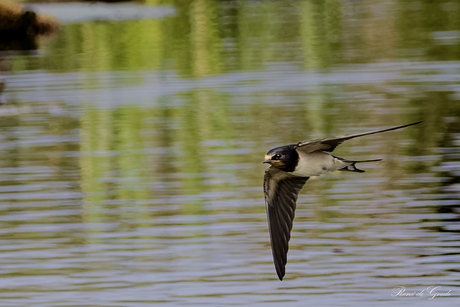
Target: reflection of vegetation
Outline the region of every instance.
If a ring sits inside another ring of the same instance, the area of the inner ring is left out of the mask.
[[[415,56],[418,58],[426,58],[430,60],[438,60],[442,61],[449,60],[458,60],[460,55],[460,38],[458,32],[460,28],[460,6],[457,2],[443,1],[425,1],[417,3],[407,0],[401,0],[396,2],[398,3],[398,16],[397,20],[399,37],[398,37],[400,48],[403,48],[404,56]]]
[[[382,162],[364,165],[366,174],[340,173],[310,179],[300,196],[291,249],[342,248],[346,253],[359,254],[339,261],[379,262],[379,248],[390,242],[407,242],[420,238],[415,228],[454,232],[458,229],[458,209],[460,112],[457,67],[436,63],[414,64],[415,68],[395,64],[347,65],[404,59],[457,61],[460,55],[453,31],[450,40],[433,40],[433,32],[460,30],[459,8],[445,1],[388,1],[368,0],[346,1],[218,1],[154,0],[150,2],[175,2],[178,15],[160,20],[73,23],[65,25],[61,36],[36,56],[14,56],[13,76],[4,77],[9,101],[0,107],[0,211],[6,244],[15,243],[9,254],[35,251],[41,245],[67,257],[64,247],[72,246],[69,255],[85,258],[85,264],[65,266],[66,276],[104,269],[124,274],[125,265],[136,264],[145,273],[142,261],[153,261],[165,271],[186,268],[175,266],[213,258],[213,250],[233,241],[252,255],[268,257],[270,247],[263,212],[263,154],[271,147],[300,140],[362,131],[370,127],[396,125],[424,119],[424,124],[399,131],[355,140],[338,147],[334,155],[357,159],[385,158]],[[37,93],[37,102],[13,101],[14,97],[32,97]],[[397,244],[394,251],[398,262],[403,244]],[[426,252],[424,248],[410,248],[412,255]],[[86,250],[81,244],[105,243]],[[367,82],[362,76],[385,77]],[[59,265],[48,273],[53,275],[61,269]],[[199,254],[183,254],[197,249]],[[7,277],[17,274],[13,268]],[[300,262],[292,256],[290,263]],[[298,240],[299,232],[305,240]]]
[[[98,218],[97,210],[103,210],[108,199],[129,199],[139,204],[152,199],[166,200],[172,195],[195,195],[183,208],[186,213],[201,213],[204,207],[200,194],[212,190],[206,183],[207,175],[224,172],[216,166],[250,163],[257,165],[268,143],[292,142],[311,137],[340,133],[339,127],[382,125],[395,125],[424,118],[431,130],[446,114],[438,105],[448,105],[449,112],[458,107],[448,95],[437,95],[419,100],[392,93],[383,86],[330,84],[325,85],[313,77],[307,81],[314,89],[279,90],[263,87],[250,93],[238,93],[239,82],[230,80],[234,90],[221,91],[206,83],[216,75],[233,78],[232,72],[264,71],[265,65],[283,69],[285,64],[322,73],[344,64],[376,62],[401,56],[417,56],[419,60],[445,59],[456,60],[460,57],[458,42],[450,41],[443,45],[432,36],[435,31],[459,31],[460,8],[443,1],[414,4],[410,1],[306,1],[201,1],[171,1],[177,9],[177,16],[156,20],[136,20],[113,22],[91,22],[66,24],[59,39],[52,42],[44,55],[36,58],[17,57],[13,68],[79,72],[135,70],[127,80],[116,81],[122,84],[139,85],[145,82],[144,71],[161,71],[158,78],[190,81],[194,85],[184,91],[162,96],[149,107],[130,106],[100,110],[86,104],[81,117],[81,141],[83,154],[81,158],[82,186],[86,202],[96,204],[87,215]],[[260,171],[225,170],[227,175],[237,174],[239,178],[259,187]],[[420,154],[419,148],[427,148],[436,143],[435,136],[415,135],[418,143],[409,149],[411,155]],[[378,107],[385,112],[372,112],[368,97],[360,100],[353,96],[354,92],[383,100]],[[416,110],[410,115],[395,116],[386,109],[398,110],[406,106],[403,101]],[[242,147],[254,152],[250,155],[235,155],[224,152]],[[251,82],[256,86],[264,82],[260,76],[240,82],[243,88]],[[390,155],[400,148],[381,145],[379,153]],[[151,182],[172,183],[180,186],[152,189]],[[170,173],[182,173],[180,180],[156,177]],[[217,148],[224,151],[222,155],[214,155],[213,141],[221,142]],[[84,80],[82,88],[97,88],[99,84]],[[223,190],[232,189],[224,181],[213,186]],[[423,163],[412,163],[412,171],[422,171]],[[305,131],[322,131],[319,135],[306,134]],[[384,174],[396,182],[396,174]],[[118,181],[109,181],[115,171]],[[248,99],[248,103],[237,104],[239,99]],[[145,150],[154,148],[156,153],[147,154]],[[247,145],[235,145],[234,138]],[[449,8],[447,18],[440,17]],[[392,171],[397,165],[388,165]],[[399,14],[392,14],[397,7]],[[350,93],[348,97],[336,97]],[[146,130],[156,132],[144,134]],[[280,104],[277,97],[284,99]],[[280,62],[284,65],[270,65]]]
[[[205,159],[213,157],[203,149],[203,140],[227,140],[231,138],[231,127],[230,120],[227,116],[226,105],[212,105],[212,96],[203,90],[188,97],[189,104],[177,112],[166,105],[162,106],[159,114],[155,111],[146,112],[138,106],[118,108],[114,110],[98,110],[88,106],[82,118],[81,140],[83,153],[81,158],[82,186],[86,196],[84,200],[94,204],[88,208],[103,208],[108,199],[123,199],[135,203],[143,200],[166,197],[170,195],[199,195],[208,189],[203,183],[207,178],[204,174],[218,172],[218,170],[213,170],[214,163],[207,163]],[[174,170],[174,153],[171,148],[177,140],[182,144],[179,158],[184,162],[179,172],[184,175],[181,179],[182,185],[172,193],[168,190],[152,195],[150,181],[168,183],[168,178],[153,178],[154,173],[166,174]],[[145,139],[143,131],[147,128],[160,131],[159,139]],[[148,142],[155,148],[161,148],[161,152],[151,154],[152,158],[148,158],[144,148]],[[184,208],[186,212],[201,212],[201,204],[192,205],[190,201]],[[170,128],[177,118],[181,119],[180,130]],[[231,155],[224,163],[237,163]],[[158,117],[162,119],[156,124],[145,124],[151,121],[157,122]],[[116,182],[111,181],[115,176]]]
[[[307,1],[301,2],[302,34],[302,38],[304,54],[304,61],[307,67],[314,68],[326,67],[340,63],[342,59],[342,49],[341,42],[342,38],[341,15],[341,5],[339,1],[333,0],[327,1]]]
[[[399,55],[425,57],[432,59],[459,59],[458,33],[453,32],[449,35],[458,35],[451,41],[436,40],[435,31],[458,31],[460,24],[460,7],[446,0],[420,3],[404,0],[385,2],[362,1],[342,2],[337,0],[288,2],[284,1],[256,2],[211,1],[199,0],[192,3],[188,1],[174,1],[178,15],[160,20],[137,20],[114,22],[90,22],[66,25],[60,39],[51,46],[49,54],[42,59],[49,68],[60,69],[80,69],[94,71],[145,69],[176,69],[183,76],[203,76],[237,69],[248,70],[260,69],[264,63],[293,61],[303,62],[305,67],[321,68],[333,66],[345,62],[373,62]],[[393,14],[396,8],[400,15]],[[290,43],[293,48],[286,48]]]

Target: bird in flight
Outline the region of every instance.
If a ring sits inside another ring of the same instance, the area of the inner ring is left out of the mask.
[[[309,141],[304,141],[294,144],[273,148],[266,154],[264,163],[271,164],[265,171],[264,182],[264,192],[271,245],[275,268],[279,279],[282,280],[285,274],[285,266],[287,262],[288,245],[294,218],[298,194],[310,176],[317,176],[335,171],[364,172],[356,167],[356,163],[380,161],[382,159],[374,160],[352,161],[328,154],[345,141],[358,137],[399,129],[418,124],[423,121],[414,123],[370,132],[355,134],[343,137],[318,139]]]

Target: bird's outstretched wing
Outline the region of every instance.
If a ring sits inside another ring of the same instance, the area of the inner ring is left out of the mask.
[[[303,141],[298,143],[296,147],[298,151],[299,150],[304,152],[309,153],[316,151],[321,151],[332,152],[336,147],[344,142],[344,141],[358,137],[389,131],[395,130],[403,128],[421,123],[422,121],[409,124],[385,129],[351,135],[343,137],[331,138],[320,139],[308,141]]]
[[[288,245],[290,238],[290,233],[292,228],[298,194],[301,189],[310,177],[296,177],[271,166],[265,171],[264,182],[264,190],[271,245],[276,272],[281,281],[285,274],[285,266],[287,262]]]

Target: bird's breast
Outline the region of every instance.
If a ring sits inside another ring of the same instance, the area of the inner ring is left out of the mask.
[[[304,152],[299,151],[299,160],[297,165],[295,169],[291,174],[297,176],[305,177],[318,176],[334,171],[344,167],[344,163],[332,156],[324,152],[302,153]]]

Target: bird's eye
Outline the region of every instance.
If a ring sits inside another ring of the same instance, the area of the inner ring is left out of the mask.
[[[276,154],[272,157],[275,159],[281,159],[282,155],[280,154]]]

